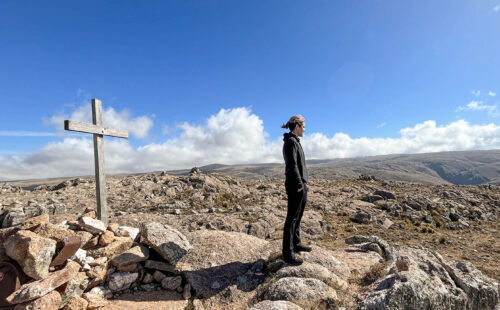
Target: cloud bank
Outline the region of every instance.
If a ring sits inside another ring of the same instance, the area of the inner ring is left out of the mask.
[[[133,135],[138,138],[146,138],[150,130],[153,126],[153,120],[147,116],[132,117],[130,111],[129,112],[126,108],[119,112],[111,107],[103,108],[103,123],[105,127],[128,130]],[[73,113],[69,114],[62,113],[51,117],[43,120],[46,125],[53,125],[60,132],[64,130],[63,125],[66,119],[88,123],[92,123],[92,111],[88,104],[86,104],[77,108]]]
[[[166,139],[163,143],[150,143],[137,148],[132,147],[127,140],[110,138],[105,139],[105,167],[107,173],[120,173],[168,170],[188,168],[215,163],[232,164],[282,162],[282,144],[281,137],[271,141],[264,129],[263,121],[248,108],[241,107],[232,109],[222,109],[201,124],[183,123],[177,126],[180,132],[178,136]],[[397,138],[354,138],[345,133],[336,133],[331,138],[321,133],[308,133],[301,139],[307,159],[324,159],[354,157],[401,153],[417,153],[500,148],[500,125],[493,124],[473,125],[462,119],[439,127],[434,120],[428,120],[413,126],[401,129]],[[93,151],[93,143],[91,138],[68,137],[56,142],[50,143],[41,149],[31,153],[22,155],[0,155],[0,180],[9,180],[66,176],[89,175],[94,174]],[[129,114],[115,111],[109,107],[107,116],[128,126],[135,122],[143,126],[134,133],[140,137],[147,134],[152,125],[144,118],[131,118]],[[85,111],[78,109],[71,115],[71,119],[89,121]],[[120,128],[117,124],[105,123],[105,125]]]

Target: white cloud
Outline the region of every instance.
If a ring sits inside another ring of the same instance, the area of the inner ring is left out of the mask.
[[[471,93],[475,96],[480,96],[480,92],[481,94],[480,90],[472,90]]]
[[[124,109],[119,112],[112,108],[113,107],[103,108],[103,123],[105,127],[128,130],[131,134],[139,138],[146,138],[153,125],[153,120],[147,116],[140,116],[133,118],[128,110]],[[59,131],[63,131],[63,124],[66,119],[90,123],[92,123],[92,110],[90,105],[86,104],[79,107],[69,115],[63,113],[55,115],[47,119],[43,119],[46,125],[54,125]]]
[[[127,139],[104,139],[106,173],[141,172],[178,169],[215,163],[227,164],[250,163],[282,162],[282,137],[270,141],[261,119],[247,108],[221,109],[201,124],[184,123],[179,125],[180,135],[166,140],[162,143],[152,143],[136,148],[132,147]],[[320,159],[402,153],[413,153],[500,148],[500,125],[493,124],[481,125],[472,125],[463,119],[446,125],[438,126],[435,121],[428,120],[411,127],[400,129],[400,137],[392,138],[353,138],[345,133],[337,133],[330,138],[319,132],[305,136],[301,141],[308,159]],[[93,175],[94,171],[92,139],[71,137],[47,145],[41,149],[32,153],[21,155],[0,155],[0,179],[5,180],[84,175]]]
[[[496,6],[492,9],[495,11],[496,12],[500,11],[500,4]]]
[[[492,97],[495,97],[496,95],[496,93],[492,91],[489,91],[488,95]]]
[[[379,124],[375,127],[377,128],[381,128],[387,125],[387,123],[385,122],[383,122]]]
[[[497,110],[497,106],[495,105],[488,105],[483,103],[485,102],[481,101],[474,101],[474,100],[469,102],[465,107],[463,106],[459,106],[456,110],[456,112],[461,111],[487,111],[489,115],[494,116],[498,116]]]

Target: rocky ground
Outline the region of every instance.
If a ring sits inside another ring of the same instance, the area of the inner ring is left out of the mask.
[[[66,309],[128,308],[145,309],[337,309],[423,309],[430,305],[438,309],[498,309],[500,292],[500,187],[495,185],[462,186],[448,185],[428,185],[374,180],[368,177],[345,181],[311,180],[308,203],[301,226],[303,238],[313,245],[312,253],[302,253],[305,263],[298,267],[283,265],[280,256],[282,227],[286,213],[286,196],[282,182],[256,182],[239,180],[216,174],[205,175],[194,170],[189,176],[174,176],[163,173],[108,177],[107,184],[110,223],[108,227],[94,222],[95,188],[92,179],[72,179],[56,185],[42,185],[30,191],[8,184],[0,185],[0,255],[0,264],[16,261],[31,281],[6,298],[11,301],[19,294],[16,309],[33,309],[25,304],[53,298],[54,310],[65,305]],[[69,261],[50,267],[60,253],[64,239],[78,234],[81,241],[79,253]],[[26,285],[37,287],[40,297],[21,292]],[[54,278],[46,290],[40,293],[40,281]],[[35,252],[36,247],[54,250],[31,256],[25,253]],[[67,287],[80,287],[69,292]]]

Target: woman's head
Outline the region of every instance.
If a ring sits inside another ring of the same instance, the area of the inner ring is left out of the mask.
[[[303,136],[305,129],[305,120],[303,116],[299,115],[295,115],[291,117],[287,123],[282,125],[281,127],[287,129],[287,128],[292,132],[293,132],[298,136]]]

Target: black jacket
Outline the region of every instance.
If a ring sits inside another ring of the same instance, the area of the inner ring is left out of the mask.
[[[300,139],[292,132],[284,133],[283,158],[284,156],[285,165],[286,185],[295,186],[299,188],[303,187],[303,183],[307,183],[308,178],[308,174],[305,159],[304,153],[300,143]]]

